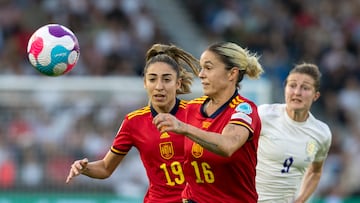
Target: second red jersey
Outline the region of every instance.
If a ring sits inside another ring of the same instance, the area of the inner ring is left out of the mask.
[[[202,97],[194,100],[188,103],[187,110],[186,122],[192,125],[207,131],[221,133],[224,127],[230,123],[245,126],[250,132],[250,136],[247,142],[229,158],[220,156],[205,149],[198,144],[185,137],[185,161],[184,166],[186,177],[188,183],[183,193],[184,199],[190,199],[198,203],[240,202],[245,202],[249,203],[256,202],[258,197],[255,186],[256,165],[257,161],[257,148],[261,124],[257,111],[256,105],[249,100],[241,96],[236,92],[232,98],[212,115],[208,116],[204,112],[203,107],[207,100],[207,97]]]

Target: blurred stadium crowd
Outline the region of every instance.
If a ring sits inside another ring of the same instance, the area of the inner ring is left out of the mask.
[[[360,155],[360,74],[360,2],[356,0],[341,1],[333,0],[184,0],[177,0],[187,11],[208,42],[223,40],[232,41],[259,53],[261,62],[266,72],[265,77],[272,82],[274,92],[272,100],[277,103],[283,101],[282,83],[289,70],[297,63],[306,62],[317,63],[323,74],[321,100],[316,102],[313,112],[330,125],[333,135],[333,141],[317,193],[318,197],[331,198],[341,198],[360,195]],[[78,37],[81,48],[80,62],[68,75],[85,76],[141,76],[145,52],[154,42],[173,43],[169,34],[162,31],[161,26],[146,5],[144,0],[108,0],[104,1],[90,0],[0,0],[0,75],[22,76],[27,75],[34,76],[38,75],[27,61],[26,51],[27,41],[33,31],[42,25],[54,22],[68,26]],[[70,187],[64,187],[65,177],[72,160],[86,156],[90,159],[100,158],[108,149],[120,122],[128,109],[134,109],[145,103],[144,99],[138,102],[120,103],[110,99],[108,103],[95,104],[88,100],[79,99],[77,105],[52,108],[42,108],[41,96],[33,101],[31,108],[0,103],[0,188],[8,190],[19,189],[26,190],[55,188],[60,187],[63,191]],[[119,173],[110,184],[104,184],[100,181],[82,185],[90,187],[96,185],[98,191],[112,189],[120,192],[132,181],[141,194],[146,186],[145,177],[135,177],[131,180],[125,180],[126,174],[138,167],[139,162],[134,161],[134,167]],[[82,179],[85,184],[92,180]],[[69,117],[76,122],[69,122]]]

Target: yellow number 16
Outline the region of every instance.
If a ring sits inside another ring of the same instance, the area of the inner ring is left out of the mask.
[[[195,171],[196,178],[196,182],[199,183],[205,183],[203,182],[209,183],[213,183],[215,181],[215,177],[212,171],[210,170],[211,168],[209,164],[205,162],[200,163],[200,164],[196,161],[192,161],[191,164],[193,167]],[[201,170],[203,171],[204,179],[201,178]],[[200,167],[201,165],[201,169],[200,171]]]

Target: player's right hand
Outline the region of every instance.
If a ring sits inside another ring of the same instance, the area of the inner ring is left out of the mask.
[[[186,133],[186,125],[174,116],[168,113],[160,113],[154,117],[153,122],[156,126],[160,132],[161,134],[169,131],[174,132],[179,134],[183,134]]]
[[[87,158],[83,158],[85,159],[79,160],[74,161],[74,162],[71,166],[69,174],[66,180],[66,183],[69,183],[72,178],[77,176],[83,173],[86,169],[88,163],[88,159]]]

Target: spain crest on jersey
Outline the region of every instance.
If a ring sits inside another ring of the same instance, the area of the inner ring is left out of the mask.
[[[193,143],[191,152],[192,152],[193,157],[198,158],[202,156],[203,152],[203,147],[196,143]]]
[[[172,142],[163,142],[159,144],[160,152],[162,158],[167,159],[167,160],[172,158],[174,155],[174,151],[173,147]]]

